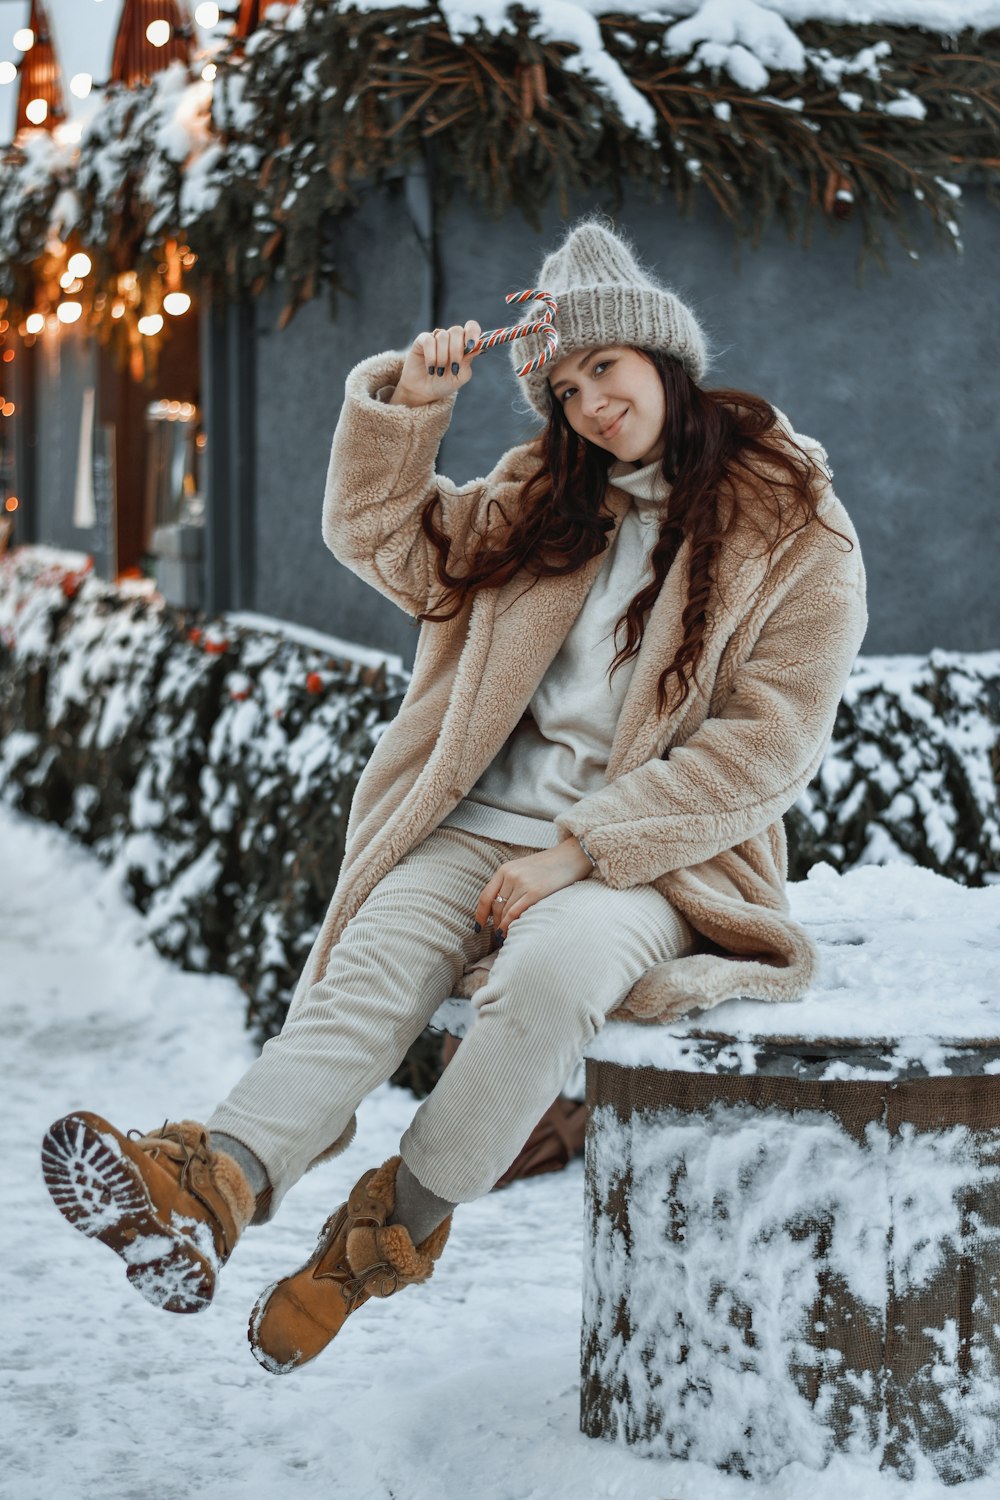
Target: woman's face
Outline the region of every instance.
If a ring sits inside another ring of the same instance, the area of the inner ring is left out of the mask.
[[[548,380],[556,401],[560,403],[570,427],[585,440],[612,453],[616,459],[647,464],[662,456],[666,404],[663,386],[651,359],[629,346],[609,346],[601,348],[578,350],[564,357],[553,367]]]

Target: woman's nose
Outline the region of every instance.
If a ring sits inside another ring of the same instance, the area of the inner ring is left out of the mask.
[[[594,390],[583,393],[582,404],[584,414],[588,417],[595,416],[602,410],[606,403],[606,399],[603,393]]]

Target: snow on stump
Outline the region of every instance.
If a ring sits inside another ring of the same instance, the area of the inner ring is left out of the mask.
[[[586,1434],[626,1443],[651,1456],[688,1458],[764,1482],[793,1460],[820,1470],[838,1451],[909,1478],[929,1462],[944,1485],[1000,1472],[1000,888],[967,889],[931,872],[904,866],[866,867],[840,875],[823,863],[789,891],[793,914],[811,930],[823,956],[818,982],[803,1002],[773,1005],[737,1000],[664,1026],[609,1024],[588,1049],[581,1427]]]

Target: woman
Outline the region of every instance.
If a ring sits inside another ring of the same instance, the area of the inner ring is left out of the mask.
[[[458,391],[472,377],[476,322],[420,334],[409,351],[366,358],[351,372],[331,451],[322,535],[338,559],[422,623],[411,682],[397,718],[380,739],[356,791],[340,880],[294,996],[286,1025],[205,1125],[185,1120],[132,1140],[95,1115],[71,1114],[53,1125],[42,1150],[48,1187],[70,1223],[117,1250],[142,1294],[171,1311],[195,1311],[212,1298],[216,1274],[248,1222],[270,1218],[288,1187],[312,1164],[346,1147],[359,1101],[390,1074],[443,999],[471,981],[477,1021],[388,1162],[365,1172],[324,1226],[310,1261],[263,1293],[250,1319],[253,1353],[271,1371],[291,1370],[317,1355],[364,1301],[428,1279],[448,1237],[453,1206],[488,1193],[609,1013],[662,1021],[738,994],[772,1001],[801,997],[813,976],[817,951],[788,913],[783,815],[818,770],[866,623],[864,572],[852,523],[832,491],[824,452],[757,396],[704,389],[705,341],[693,312],[641,269],[627,244],[598,220],[583,220],[543,264],[536,282],[559,301],[557,357],[526,377],[524,389],[546,425],[539,437],[508,450],[487,478],[457,487],[433,470]],[[537,334],[510,345],[516,368],[542,347]]]

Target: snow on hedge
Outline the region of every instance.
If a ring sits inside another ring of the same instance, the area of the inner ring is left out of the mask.
[[[93,577],[87,556],[24,546],[0,561],[0,798],[66,826],[115,866],[163,953],[191,967],[235,973],[250,997],[251,1020],[264,1032],[277,1028],[338,876],[353,788],[381,732],[397,711],[408,680],[403,672],[340,659],[319,642],[274,628],[186,616],[146,590],[113,587]],[[1000,868],[1000,836],[994,771],[1000,703],[1000,653],[932,653],[927,657],[860,658],[848,683],[829,750],[817,776],[787,817],[792,881],[822,861],[835,872],[885,862],[921,867],[974,887]]]

